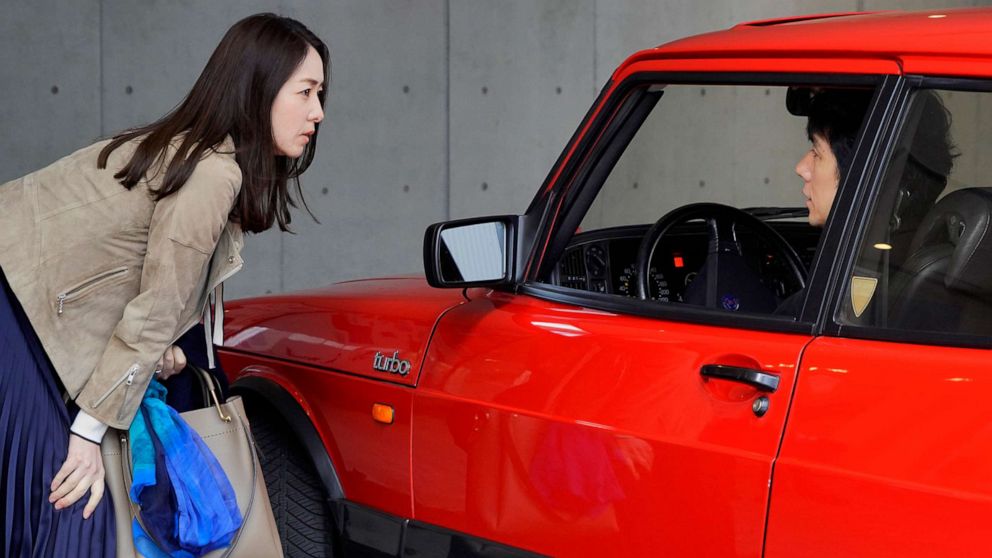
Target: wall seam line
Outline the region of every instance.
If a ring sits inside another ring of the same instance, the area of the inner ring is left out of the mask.
[[[445,220],[450,220],[452,211],[451,202],[451,165],[452,161],[451,154],[451,35],[450,0],[445,0],[444,24],[446,32],[445,49],[446,54],[445,77],[445,137],[444,141],[445,159]]]
[[[598,55],[598,14],[599,0],[593,0],[593,31],[592,36],[593,40],[592,57],[592,82],[593,96],[597,95],[597,91],[599,82],[598,73]]]
[[[98,59],[97,63],[98,67],[98,97],[99,135],[102,140],[106,135],[105,112],[105,95],[104,74],[104,25],[103,8],[104,0],[99,0],[98,5]]]

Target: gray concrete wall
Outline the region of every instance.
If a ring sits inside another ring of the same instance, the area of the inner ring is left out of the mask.
[[[0,182],[24,174],[103,136],[156,118],[180,102],[227,27],[239,18],[260,11],[273,11],[301,19],[330,44],[334,74],[317,159],[302,181],[319,226],[299,211],[293,219],[297,235],[269,232],[247,238],[245,271],[230,281],[228,294],[241,296],[314,287],[342,279],[420,271],[423,228],[435,221],[478,215],[522,212],[611,70],[631,52],[694,33],[726,27],[740,21],[815,12],[864,9],[917,8],[984,3],[979,1],[881,0],[713,0],[695,3],[667,0],[0,0],[0,124]]]

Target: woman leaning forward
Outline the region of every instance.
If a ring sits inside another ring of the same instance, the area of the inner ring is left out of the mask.
[[[167,376],[181,369],[184,358],[173,342],[203,318],[208,339],[222,339],[221,283],[240,269],[243,232],[257,233],[276,225],[286,231],[295,197],[301,194],[298,177],[312,162],[328,73],[328,51],[323,42],[297,20],[261,13],[236,23],[221,40],[195,85],[179,107],[158,121],[82,149],[47,167],[0,186],[0,514],[3,556],[114,556],[116,546],[112,505],[105,491],[99,442],[108,428],[128,429],[152,375]]]

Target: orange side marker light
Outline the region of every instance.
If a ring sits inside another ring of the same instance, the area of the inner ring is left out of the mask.
[[[393,407],[385,404],[375,403],[372,408],[372,416],[375,421],[385,424],[393,424],[395,412]]]

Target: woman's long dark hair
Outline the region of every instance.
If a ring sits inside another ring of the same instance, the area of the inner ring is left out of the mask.
[[[309,167],[314,155],[319,124],[298,160],[276,154],[271,123],[271,109],[277,93],[304,59],[311,46],[322,59],[325,87],[329,76],[329,54],[326,45],[301,23],[290,18],[264,13],[245,18],[231,27],[218,45],[192,89],[179,106],[156,122],[117,134],[98,156],[98,168],[105,168],[109,155],[124,143],[143,136],[130,160],[115,176],[128,189],[133,188],[165,154],[173,139],[182,139],[168,164],[161,185],[153,193],[156,201],[177,192],[186,182],[206,151],[218,147],[229,134],[236,145],[236,160],[242,172],[241,190],[230,216],[247,232],[261,232],[277,224],[285,232],[291,220],[289,208],[297,206],[288,189],[288,181],[295,182],[297,195],[306,209],[298,176]],[[322,107],[326,94],[321,90],[318,95]]]

